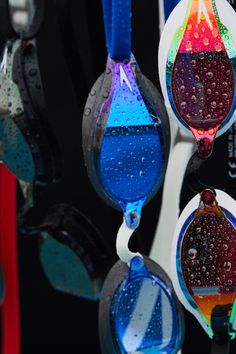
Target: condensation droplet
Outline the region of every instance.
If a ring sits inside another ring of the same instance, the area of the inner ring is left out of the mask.
[[[91,112],[91,109],[90,108],[86,108],[85,111],[84,115],[87,116],[89,116]]]
[[[207,45],[205,46],[209,45],[209,40],[206,36],[204,39],[203,37],[203,41],[204,45]]]
[[[214,135],[215,131],[213,128],[210,128],[208,131],[209,135]]]
[[[217,105],[216,101],[212,101],[211,103],[211,107],[214,108],[218,107],[217,106]]]
[[[189,258],[192,259],[196,259],[198,251],[197,253],[197,250],[194,248],[190,248],[188,252]]]
[[[215,45],[215,50],[218,52],[222,50],[222,44],[219,42],[218,41]]]
[[[228,249],[228,245],[226,244],[224,244],[223,247],[224,250],[227,250]]]
[[[204,52],[200,52],[199,57],[202,61],[205,57],[205,56]]]
[[[192,95],[191,98],[192,103],[197,103],[197,97],[194,95]]]
[[[212,31],[212,35],[215,37],[217,37],[218,33],[218,31],[215,27]]]
[[[187,52],[188,51],[192,51],[192,42],[191,41],[187,41],[185,47]]]
[[[209,73],[208,71],[206,75],[208,79],[212,79],[213,77],[213,72],[209,71]]]
[[[225,261],[223,265],[223,266],[226,271],[230,271],[232,266],[231,262],[227,261]]]

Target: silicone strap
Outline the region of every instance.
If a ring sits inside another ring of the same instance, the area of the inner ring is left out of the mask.
[[[236,0],[227,0],[234,9],[236,12]]]
[[[171,274],[169,258],[165,256],[169,254],[172,246],[174,232],[179,215],[179,203],[182,186],[186,168],[193,151],[194,146],[193,141],[181,141],[176,144],[170,154],[168,165],[165,178],[162,200],[162,204],[157,227],[150,255],[150,257],[163,267],[170,277]],[[179,164],[175,164],[177,160]]]
[[[19,299],[18,276],[17,244],[16,239],[16,180],[13,174],[12,175],[2,162],[0,164],[0,252],[1,250],[0,256],[4,277],[4,282],[5,294],[2,309],[2,354],[20,354],[20,330]]]
[[[217,344],[213,339],[211,347],[211,354],[229,354],[230,352],[230,341],[229,341],[226,343],[222,345]]]
[[[138,253],[134,253],[129,250],[129,241],[134,231],[127,226],[125,219],[124,219],[122,224],[121,225],[117,235],[116,244],[116,249],[118,257],[124,262],[128,264],[128,266],[130,262],[134,257],[138,256],[142,258],[142,255]]]
[[[17,38],[21,36],[24,39],[31,39],[35,37],[39,30],[41,26],[44,17],[45,7],[45,0],[34,0],[35,9],[35,13],[32,22],[28,31],[27,32],[19,33],[15,30],[12,24],[10,13],[10,9],[9,0],[1,0],[0,3],[0,30],[1,36],[4,41],[8,39],[10,39]]]
[[[131,55],[131,0],[103,0],[103,7],[104,23],[107,47],[110,57],[115,60],[120,60],[129,59]]]
[[[198,177],[199,170],[202,168],[206,159],[202,159],[198,154],[198,152],[195,152],[190,159],[186,169],[186,176],[187,182],[192,191],[197,194],[201,192],[205,189],[210,189],[214,191],[214,188],[200,181]]]

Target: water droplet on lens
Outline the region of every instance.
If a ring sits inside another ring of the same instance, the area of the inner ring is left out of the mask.
[[[192,103],[197,103],[197,97],[194,95],[192,95],[191,98]]]
[[[218,107],[217,106],[217,105],[216,101],[212,101],[211,103],[211,107],[214,108]]]
[[[108,98],[109,96],[109,92],[107,91],[106,90],[103,94],[104,99],[105,98]]]
[[[209,71],[210,72],[206,72],[208,73],[206,74],[208,79],[214,78],[213,77],[213,72]]]
[[[199,54],[199,58],[202,60],[203,60],[205,56],[204,52],[202,52]]]
[[[29,74],[32,78],[33,77],[37,74],[37,70],[33,68],[29,70]]]
[[[185,46],[186,50],[187,51],[191,51],[192,49],[192,42],[191,41],[187,41]]]
[[[215,37],[217,37],[218,33],[217,29],[215,27],[212,31],[212,35]]]
[[[85,110],[85,114],[84,112],[85,116],[89,116],[91,112],[91,109],[90,108],[86,108]]]
[[[191,248],[190,250],[189,248],[188,254],[190,259],[196,259],[197,255],[197,250],[195,248]]]
[[[223,265],[223,266],[226,271],[230,271],[232,266],[231,262],[227,261],[225,261]]]
[[[218,41],[215,45],[215,50],[218,52],[222,50],[222,44],[219,42]]]

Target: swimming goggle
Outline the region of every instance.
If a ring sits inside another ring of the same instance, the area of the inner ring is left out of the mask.
[[[234,28],[236,14],[226,0],[222,1],[213,0],[209,1],[199,0],[200,1],[182,0],[175,8],[168,19],[161,38],[159,49],[159,72],[162,89],[168,111],[187,132],[193,134],[197,142],[199,155],[205,158],[211,154],[214,138],[224,133],[232,124],[235,120],[235,76],[236,38]]]

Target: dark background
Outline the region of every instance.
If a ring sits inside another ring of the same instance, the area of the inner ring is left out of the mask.
[[[64,162],[62,181],[45,188],[37,204],[28,217],[28,223],[35,224],[42,222],[51,206],[62,202],[66,202],[76,207],[88,216],[104,237],[110,249],[114,252],[115,237],[122,218],[121,213],[110,208],[99,198],[89,182],[84,165],[81,143],[81,128],[83,108],[90,89],[100,74],[104,71],[107,54],[105,45],[101,4],[101,0],[48,0],[45,19],[37,39],[40,68],[46,99],[49,120],[61,147]],[[39,259],[37,237],[19,235],[19,256],[20,278],[22,347],[22,354],[72,353],[100,353],[98,335],[98,304],[58,292],[51,288],[43,272]],[[143,73],[159,88],[158,79],[157,59],[159,35],[158,26],[158,0],[137,0],[132,2],[133,12],[132,23],[133,32],[132,44],[133,52]],[[144,209],[140,228],[136,234],[138,245],[133,241],[133,249],[138,248],[143,254],[148,254],[156,226],[161,198],[161,191]],[[183,354],[210,353],[210,341],[192,315],[186,314],[186,339],[184,345]],[[225,179],[226,167],[224,157],[227,152],[227,136],[216,144],[216,150],[209,165],[204,171],[202,178],[209,178],[209,170],[222,190],[222,184],[231,183]],[[186,184],[181,203],[184,208],[192,194]],[[221,175],[215,173],[222,162]],[[233,194],[234,184],[230,184]]]

